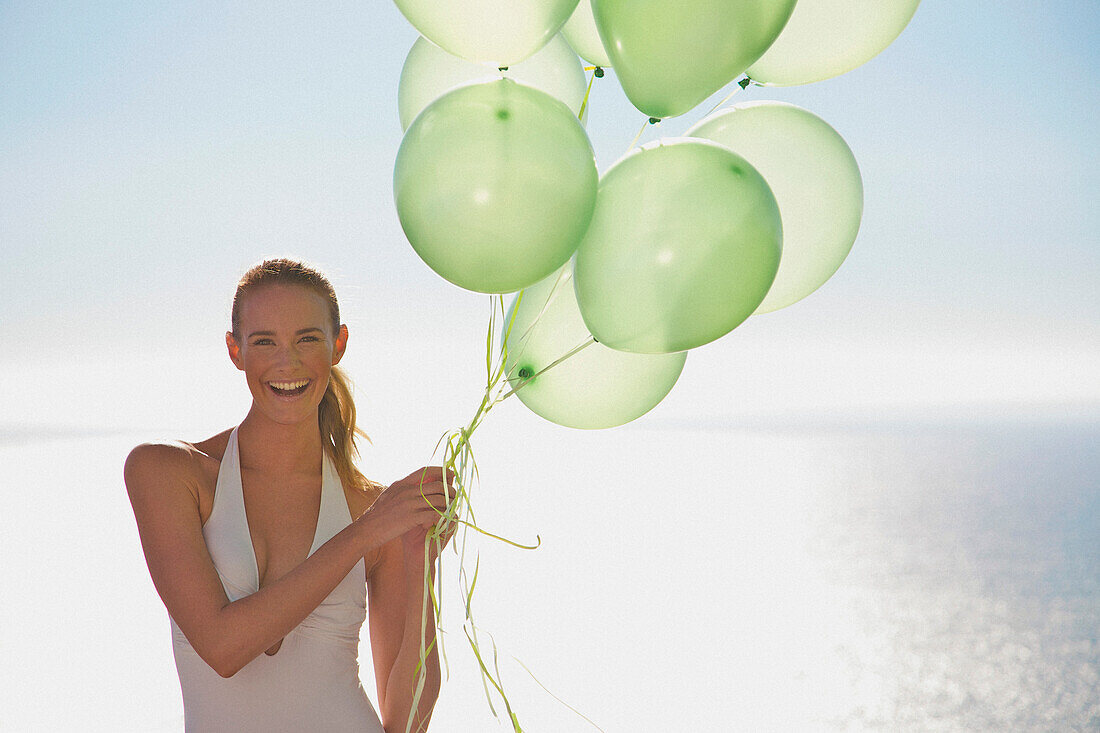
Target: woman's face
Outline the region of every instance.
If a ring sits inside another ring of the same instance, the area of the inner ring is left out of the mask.
[[[274,421],[283,424],[291,424],[306,420],[316,421],[317,409],[327,388],[331,368],[340,361],[346,345],[347,331],[345,325],[333,334],[328,305],[324,298],[306,287],[293,285],[267,285],[249,293],[239,307],[239,342],[230,331],[226,336],[230,359],[243,372],[254,400],[254,407]]]

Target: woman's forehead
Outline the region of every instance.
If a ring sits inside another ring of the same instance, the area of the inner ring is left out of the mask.
[[[293,285],[273,284],[260,287],[247,294],[240,308],[241,325],[247,330],[249,326],[267,325],[273,327],[283,326],[292,328],[315,327],[328,329],[330,318],[329,305],[326,299],[309,288]]]

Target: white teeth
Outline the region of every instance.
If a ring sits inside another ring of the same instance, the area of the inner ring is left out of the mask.
[[[271,382],[268,384],[277,389],[287,391],[297,389],[306,386],[309,382],[308,378],[301,380],[290,382]]]

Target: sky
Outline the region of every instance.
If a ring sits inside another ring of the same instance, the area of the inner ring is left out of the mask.
[[[43,375],[76,364],[97,374],[137,371],[125,384],[160,379],[137,361],[197,359],[190,372],[225,358],[221,342],[232,286],[241,271],[265,256],[293,254],[320,264],[332,274],[353,334],[352,367],[383,351],[391,364],[428,344],[453,346],[437,392],[416,396],[418,385],[402,384],[398,393],[436,405],[470,389],[458,376],[478,357],[488,300],[443,281],[418,259],[399,228],[392,199],[392,165],[401,136],[396,103],[398,73],[417,33],[392,4],[283,5],[196,3],[8,3],[0,5],[0,235],[6,266],[0,274],[0,319],[17,337],[0,360],[44,390]],[[1094,410],[1100,401],[1100,338],[1097,129],[1091,122],[1099,96],[1096,38],[1100,14],[1089,2],[926,3],[899,39],[871,62],[839,78],[800,87],[747,89],[730,102],[773,98],[801,105],[825,119],[846,138],[861,168],[866,193],[862,229],[843,268],[821,290],[789,309],[751,319],[727,337],[691,353],[681,383],[649,419],[735,421],[751,416],[936,409]],[[624,154],[642,119],[608,75],[594,87],[588,127],[601,171]],[[69,394],[67,414],[44,414],[21,388],[8,398],[7,422],[110,428],[97,394]],[[647,130],[641,142],[682,133],[703,115],[697,110]],[[141,425],[142,399],[108,387],[112,403],[128,401],[127,419]],[[380,367],[367,376],[376,395],[379,380],[408,379],[409,370]]]
[[[20,465],[7,479],[72,489],[76,498],[56,516],[26,492],[13,492],[15,507],[57,524],[76,552],[101,539],[75,509],[92,500],[131,533],[110,538],[128,564],[117,585],[143,583],[130,660],[154,633],[167,644],[162,608],[147,583],[121,486],[121,457],[132,442],[160,437],[199,440],[240,421],[249,406],[247,390],[223,352],[230,300],[239,273],[266,256],[297,255],[330,272],[352,335],[344,363],[356,383],[360,420],[375,443],[366,453],[367,474],[388,482],[423,464],[442,431],[465,423],[480,398],[489,299],[446,283],[419,260],[400,230],[392,197],[392,164],[402,137],[397,112],[397,77],[417,34],[392,3],[124,3],[0,2],[0,321],[7,337],[0,353],[0,448],[42,462],[55,444],[93,461],[91,465]],[[739,519],[739,548],[766,565],[745,582],[767,580],[767,562],[783,565],[782,540],[798,538],[801,486],[830,471],[828,447],[757,437],[737,444],[692,429],[799,423],[858,425],[885,421],[1097,418],[1100,414],[1100,165],[1100,49],[1100,9],[1090,0],[1038,3],[925,0],[899,39],[871,62],[841,77],[803,87],[746,89],[731,102],[774,98],[803,106],[829,122],[851,146],[864,177],[865,205],[861,231],[845,264],[819,291],[785,310],[751,318],[726,337],[691,352],[679,383],[660,405],[634,424],[649,436],[635,443],[632,427],[584,434],[544,423],[512,399],[484,428],[485,519],[521,540],[558,527],[558,549],[580,547],[564,529],[613,519],[639,486],[723,473],[734,450],[775,457],[751,465],[753,487],[771,483],[768,460],[791,473],[773,496],[746,494],[764,524]],[[609,74],[594,86],[587,127],[602,171],[624,154],[642,122]],[[514,484],[546,482],[562,471],[568,486],[599,480],[584,517],[546,491],[529,500],[509,494]],[[534,609],[596,651],[606,642],[586,624],[582,589],[556,587],[576,601],[564,617],[547,604]],[[503,562],[486,579],[486,610],[510,608],[509,584],[533,566]],[[636,593],[649,576],[625,559],[626,529],[598,538],[627,574],[619,590]],[[699,110],[646,129],[642,142],[682,133],[702,115]],[[638,534],[648,543],[676,545],[675,531],[648,513]],[[15,608],[13,630],[40,616],[60,628],[65,610]],[[560,639],[515,633],[536,646],[531,659],[551,659]],[[814,603],[795,568],[784,586],[801,603]],[[174,696],[170,659],[159,658],[160,695]],[[93,669],[102,641],[94,646],[62,645]],[[690,611],[692,578],[681,578],[676,609]],[[105,576],[118,556],[103,551],[88,560]],[[768,680],[746,670],[737,679],[766,691]],[[529,561],[549,575],[561,554]],[[650,621],[637,614],[619,649]],[[690,508],[675,505],[682,526],[694,526]],[[509,462],[522,445],[539,445],[523,461]],[[82,448],[66,439],[101,435]],[[709,643],[696,628],[694,654]],[[728,604],[706,610],[718,623]],[[569,701],[591,693],[577,683]]]

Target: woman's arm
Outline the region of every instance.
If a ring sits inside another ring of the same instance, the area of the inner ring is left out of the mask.
[[[425,613],[424,561],[423,550],[425,532],[414,529],[404,535],[401,540],[392,541],[383,548],[379,562],[368,581],[370,604],[370,634],[382,720],[387,733],[404,733],[410,716],[420,660],[421,624],[425,620],[426,677],[411,730],[418,733],[426,730],[440,690],[441,680],[438,653],[433,643],[436,635],[433,606],[429,597]],[[430,566],[431,580],[435,578],[434,556]]]
[[[258,592],[229,603],[202,536],[196,483],[201,479],[191,452],[181,446],[148,443],[134,449],[125,463],[125,480],[152,580],[168,611],[201,658],[223,677],[230,677],[293,630],[374,547],[420,523],[432,523],[439,516],[425,504],[417,489],[415,496],[401,481],[388,488],[369,510],[329,540],[291,572]],[[424,492],[437,508],[445,508],[441,481],[424,485]]]

